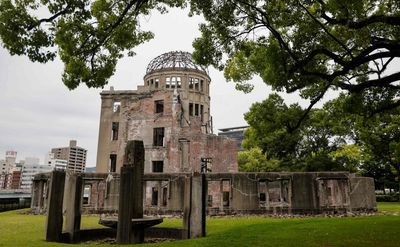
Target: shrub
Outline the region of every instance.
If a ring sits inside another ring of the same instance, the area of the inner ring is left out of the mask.
[[[396,202],[400,201],[400,195],[398,192],[397,194],[383,195],[376,195],[376,201],[379,202]]]

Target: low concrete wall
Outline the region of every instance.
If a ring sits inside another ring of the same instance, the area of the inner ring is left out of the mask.
[[[25,208],[29,208],[31,204],[31,198],[0,198],[0,212],[8,211],[13,210]]]
[[[206,178],[208,185],[208,204],[207,211],[209,215],[238,214],[301,214],[340,213],[362,211],[376,211],[376,205],[373,178],[357,177],[346,172],[324,172],[294,173],[207,173]],[[144,206],[145,214],[164,214],[181,216],[183,212],[184,184],[185,178],[192,175],[189,173],[148,173],[143,176],[149,187],[144,189]],[[92,173],[83,175],[84,184],[90,188],[90,194],[82,208],[83,213],[116,213],[118,209],[119,179],[119,174]],[[38,205],[41,197],[36,193],[43,190],[34,188],[32,205]],[[41,175],[33,185],[48,184],[48,177]],[[46,204],[39,207],[31,207],[35,211],[46,209]]]
[[[376,210],[377,206],[375,193],[374,182],[373,178],[365,177],[351,177],[350,180],[351,189],[350,196],[350,201],[351,209],[357,211],[368,211],[372,209]]]

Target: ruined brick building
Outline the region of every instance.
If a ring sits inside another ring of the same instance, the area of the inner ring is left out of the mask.
[[[237,150],[235,141],[229,138],[217,136],[213,134],[212,118],[210,114],[210,87],[211,79],[205,69],[194,62],[190,53],[184,52],[170,52],[158,56],[149,63],[144,78],[144,83],[135,90],[111,90],[101,92],[101,112],[96,172],[119,172],[122,165],[125,146],[128,140],[143,140],[145,148],[145,173],[160,173],[201,172],[201,158],[212,161],[212,172],[238,172],[236,156]],[[166,201],[167,190],[165,186],[147,185],[147,192],[149,204],[157,204],[161,201]]]
[[[145,161],[145,172],[185,172],[200,171],[200,158],[212,158],[213,164],[213,171],[220,172],[232,172],[237,171],[236,150],[235,143],[230,139],[216,136],[212,134],[212,118],[210,114],[210,100],[209,91],[211,80],[206,70],[193,62],[190,52],[170,52],[161,55],[152,60],[148,66],[144,79],[144,83],[135,90],[111,90],[101,92],[101,112],[96,172],[118,172],[123,164],[123,154],[127,140],[132,140],[136,139],[144,141],[146,154]]]

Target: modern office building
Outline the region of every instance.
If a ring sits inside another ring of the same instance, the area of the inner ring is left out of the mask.
[[[75,140],[71,140],[69,145],[68,147],[52,148],[50,152],[54,154],[54,159],[59,160],[66,160],[67,162],[67,170],[73,171],[76,172],[83,172],[85,171],[86,161],[87,150],[81,147],[77,146],[77,141]]]
[[[220,132],[217,134],[220,136],[225,136],[236,140],[237,141],[237,145],[239,150],[244,150],[241,146],[242,141],[245,139],[244,132],[246,130],[250,127],[248,126],[241,126],[239,127],[235,127],[219,129]]]
[[[68,161],[63,159],[57,159],[55,158],[55,154],[51,152],[50,152],[46,155],[44,164],[52,166],[54,169],[59,170],[65,170],[67,169]]]

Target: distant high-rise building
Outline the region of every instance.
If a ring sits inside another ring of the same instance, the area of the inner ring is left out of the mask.
[[[40,164],[40,159],[36,157],[26,157],[24,161],[24,165],[35,165]]]
[[[15,167],[11,170],[10,175],[11,173],[11,178],[8,185],[10,189],[20,189],[22,178],[22,173],[21,168]]]
[[[8,169],[8,168],[7,164],[5,160],[0,160],[0,174],[4,174],[7,173]]]
[[[69,146],[67,147],[56,148],[52,148],[50,152],[54,154],[54,159],[62,160],[66,160],[67,162],[67,170],[73,171],[76,172],[83,172],[85,171],[87,150],[83,148],[77,146],[77,141],[75,140],[71,140]]]
[[[4,160],[0,160],[0,173],[7,174],[9,173],[11,169],[15,166],[17,153],[16,151],[6,151],[6,159]]]
[[[54,168],[50,165],[41,165],[38,163],[33,165],[30,161],[27,165],[26,161],[25,163],[22,167],[21,174],[21,189],[25,189],[28,190],[31,188],[32,184],[32,180],[35,175],[39,173],[48,172],[52,171],[53,169]]]
[[[55,154],[51,152],[49,152],[45,158],[45,165],[51,165],[54,169],[59,170],[66,170],[67,168],[68,161],[63,159],[57,159],[55,158]]]
[[[248,126],[239,126],[241,127],[236,127],[220,129],[219,130],[218,136],[225,136],[233,139],[236,140],[238,149],[239,151],[243,151],[244,150],[241,146],[241,144],[245,138],[244,133],[244,131],[248,129],[250,127]]]
[[[16,162],[17,152],[15,151],[6,151],[6,162],[12,165],[14,165]]]

